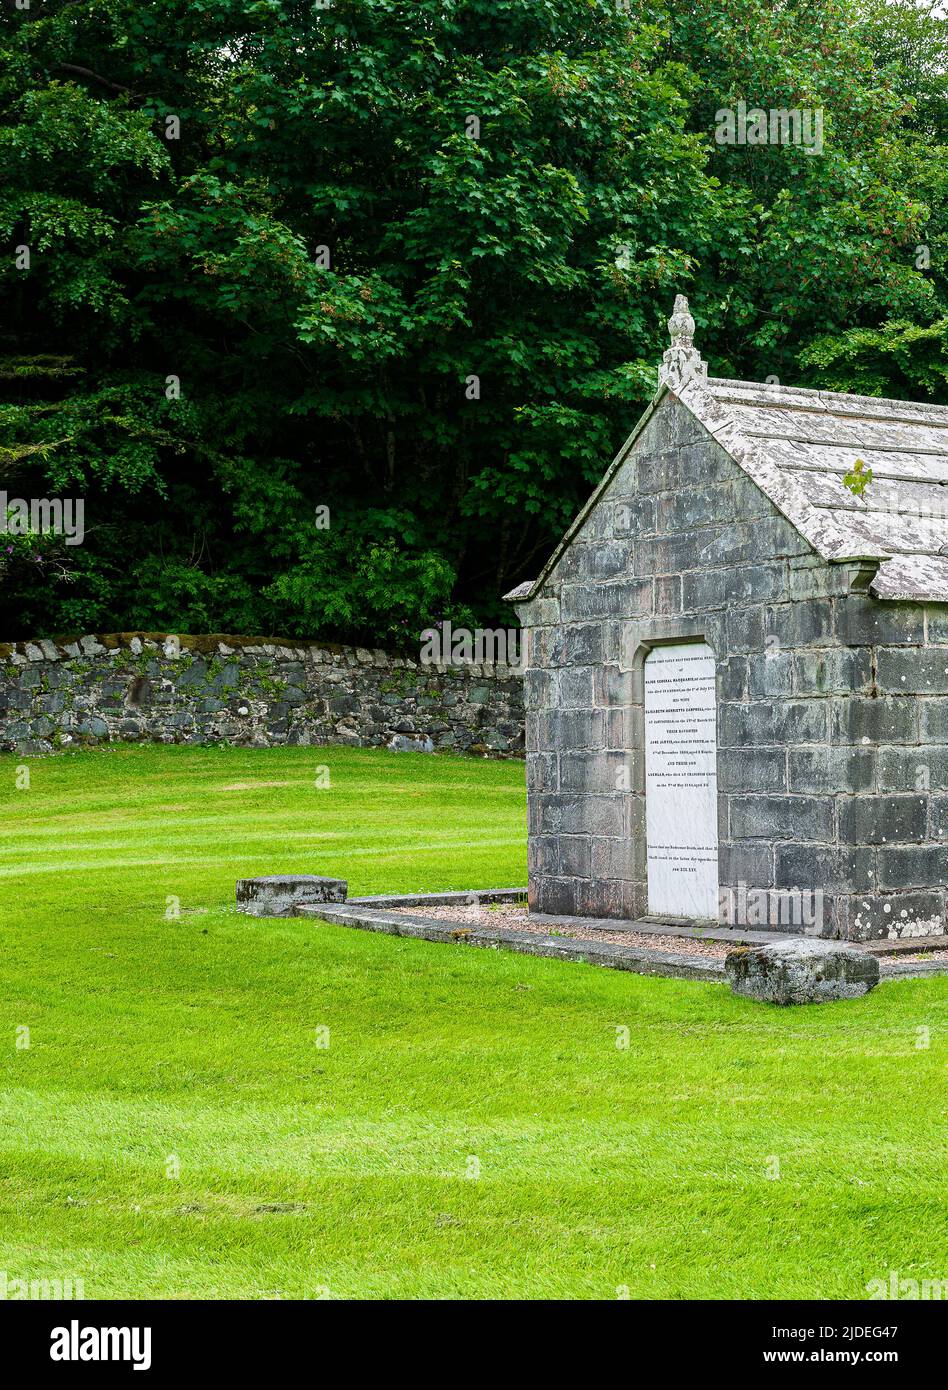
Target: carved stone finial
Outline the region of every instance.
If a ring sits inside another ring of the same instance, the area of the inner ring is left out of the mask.
[[[689,349],[693,346],[693,339],[695,328],[695,322],[690,313],[687,298],[680,294],[676,296],[673,312],[668,322],[668,326],[672,347],[677,347]]]
[[[672,315],[668,321],[671,345],[664,353],[659,373],[659,383],[675,391],[680,390],[693,375],[707,377],[707,366],[693,345],[695,322],[689,310],[687,298],[679,293],[676,297]]]

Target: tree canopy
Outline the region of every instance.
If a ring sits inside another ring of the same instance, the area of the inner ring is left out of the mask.
[[[11,538],[0,554],[0,604],[6,636],[131,628],[259,632],[397,644],[434,622],[511,621],[499,595],[535,572],[651,396],[675,292],[689,294],[701,349],[715,374],[944,401],[946,397],[948,138],[947,27],[933,9],[871,0],[477,0],[32,0],[21,10],[10,0],[0,19],[0,487],[10,495],[84,497],[85,543],[65,552]],[[822,112],[823,146],[717,144],[716,113],[746,105]]]

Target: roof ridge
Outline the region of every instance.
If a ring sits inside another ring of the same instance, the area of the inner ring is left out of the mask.
[[[694,321],[685,298],[678,295],[669,325],[672,346],[664,353],[656,394],[536,579],[520,585],[506,597],[516,602],[536,597],[616,475],[657,410],[667,398],[683,406],[823,560],[830,562],[874,561],[877,576],[870,589],[879,598],[948,603],[948,520],[940,504],[945,437],[939,431],[948,425],[948,404],[909,401],[800,387],[710,377],[693,343]],[[857,455],[868,453],[889,485],[878,498],[870,489],[858,507],[838,497],[839,470],[850,471]],[[776,411],[816,413],[819,422],[790,435],[797,422],[778,418]],[[898,506],[900,487],[918,506]],[[899,455],[923,457],[927,463],[900,460]],[[818,450],[825,456],[815,457],[806,450]]]
[[[780,395],[792,396],[803,402],[820,402],[828,413],[844,415],[845,411],[833,409],[837,403],[863,406],[862,413],[872,418],[886,416],[892,420],[916,418],[920,415],[933,418],[939,417],[948,425],[948,404],[904,400],[832,391],[822,388],[800,387],[778,383],[770,384],[733,379],[707,377],[704,383],[716,398],[727,397],[730,392],[738,399],[737,393],[751,391],[776,403]],[[758,398],[759,405],[766,403]],[[795,408],[788,401],[788,408]]]

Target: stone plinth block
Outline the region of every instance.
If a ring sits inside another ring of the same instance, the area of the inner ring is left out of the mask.
[[[846,944],[810,938],[793,938],[754,948],[738,948],[728,953],[725,963],[725,970],[733,992],[749,998],[783,1005],[797,1003],[816,1003],[863,996],[879,982],[880,968],[877,956]]]
[[[346,902],[348,881],[333,878],[311,875],[274,875],[270,876],[236,880],[236,901],[238,911],[258,916],[278,917],[294,915],[297,907],[304,903]]]

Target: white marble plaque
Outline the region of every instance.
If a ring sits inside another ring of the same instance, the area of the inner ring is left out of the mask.
[[[693,919],[718,919],[718,871],[715,660],[712,650],[704,642],[656,647],[646,658],[644,670],[644,698],[646,770],[646,819],[648,858],[648,899],[650,913]]]

